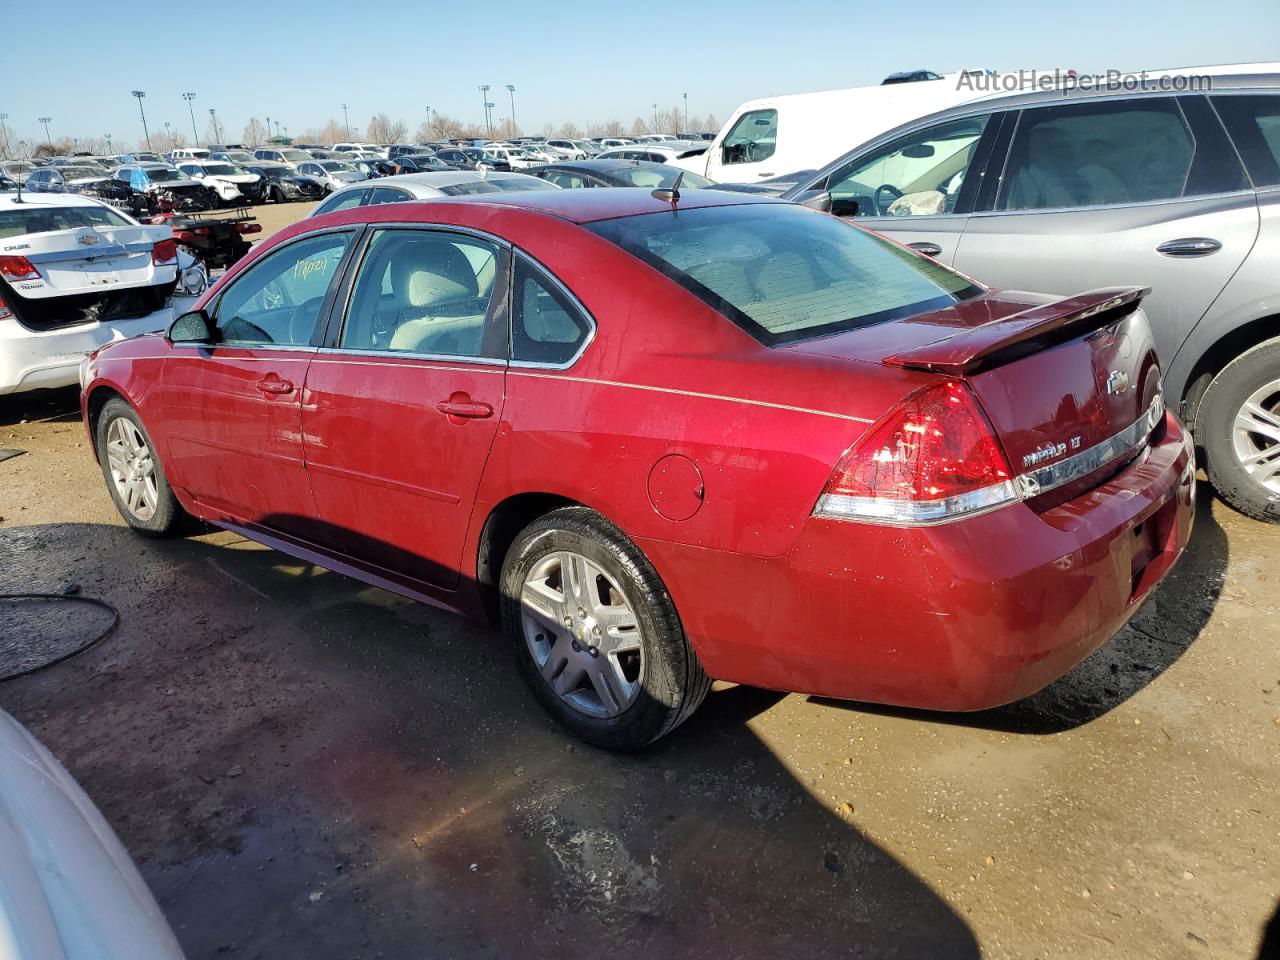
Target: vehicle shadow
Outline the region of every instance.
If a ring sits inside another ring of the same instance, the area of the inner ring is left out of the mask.
[[[1176,662],[1202,632],[1221,595],[1229,557],[1227,536],[1213,516],[1214,494],[1208,482],[1198,483],[1196,520],[1188,546],[1176,566],[1118,635],[1065,675],[1032,697],[995,709],[970,713],[941,713],[816,698],[812,701],[843,709],[897,716],[926,718],[930,721],[1014,733],[1042,735],[1066,732],[1096,720],[1135,695]]]
[[[0,530],[0,580],[28,591],[74,580],[120,609],[120,625],[107,642],[55,668],[0,686],[0,700],[68,765],[137,858],[188,956],[561,956],[762,957],[783,955],[978,958],[978,946],[964,920],[914,873],[799,782],[755,731],[753,721],[784,695],[750,688],[717,689],[687,725],[647,752],[622,757],[575,743],[540,710],[519,679],[508,644],[493,631],[223,533],[176,541],[141,541],[119,526],[65,524]]]
[[[14,425],[26,422],[64,422],[80,419],[78,386],[55,389],[45,389],[4,396],[0,396],[0,427]]]

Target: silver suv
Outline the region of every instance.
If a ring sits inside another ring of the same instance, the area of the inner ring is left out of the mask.
[[[800,178],[784,197],[850,217],[997,287],[1070,294],[1091,288],[1135,284],[1153,288],[1143,304],[1153,324],[1162,361],[1166,397],[1192,428],[1211,483],[1227,502],[1253,518],[1280,523],[1280,75],[1212,77],[1212,88],[1185,93],[1155,88],[1017,94],[959,106],[903,125],[859,147],[822,170]]]

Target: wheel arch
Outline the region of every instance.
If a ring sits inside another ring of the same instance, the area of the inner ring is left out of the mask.
[[[131,401],[120,390],[109,384],[101,383],[94,386],[89,393],[85,402],[86,419],[91,445],[95,459],[100,460],[100,456],[98,448],[98,421],[105,406],[113,399],[120,399],[132,406]]]
[[[1193,363],[1185,381],[1186,385],[1180,398],[1183,417],[1194,435],[1201,402],[1209,386],[1217,375],[1235,359],[1247,351],[1269,341],[1280,338],[1280,313],[1272,313],[1257,317],[1226,332],[1204,349]]]

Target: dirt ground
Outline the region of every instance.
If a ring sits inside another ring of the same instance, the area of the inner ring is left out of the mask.
[[[1033,699],[988,714],[953,716],[886,710],[719,684],[689,724],[642,756],[618,757],[570,742],[531,700],[498,634],[221,533],[157,542],[130,535],[115,513],[75,412],[75,391],[0,400],[0,445],[27,451],[0,464],[0,591],[79,591],[118,607],[119,627],[100,644],[61,665],[0,686],[0,705],[34,730],[81,782],[133,853],[190,958],[346,958],[563,956],[1027,958],[1255,958],[1280,890],[1280,531],[1237,516],[1202,490],[1190,551],[1130,626],[1077,670]],[[268,232],[301,208],[260,208]]]

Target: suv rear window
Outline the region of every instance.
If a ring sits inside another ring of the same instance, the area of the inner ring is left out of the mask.
[[[31,209],[16,209],[0,210],[0,240],[30,234],[73,229],[91,226],[130,226],[131,222],[110,208],[95,206],[73,206],[41,207],[33,205]]]
[[[638,215],[588,224],[589,228],[673,279],[768,346],[812,338],[943,308],[984,292],[969,279],[931,260],[844,221],[798,206],[771,202]]]

